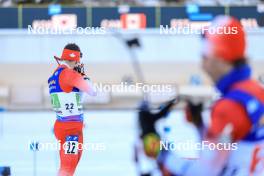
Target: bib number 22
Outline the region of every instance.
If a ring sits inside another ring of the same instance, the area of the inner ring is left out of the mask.
[[[78,154],[78,136],[74,135],[72,136],[68,136],[66,137],[66,141],[64,146],[65,154]]]
[[[70,111],[68,112],[72,112],[72,111],[74,108],[74,103],[69,103],[71,104],[67,103],[65,104],[66,110]]]

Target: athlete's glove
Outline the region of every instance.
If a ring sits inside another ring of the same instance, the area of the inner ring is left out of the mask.
[[[143,144],[144,150],[146,155],[152,158],[157,158],[158,155],[160,151],[160,138],[157,134],[153,133],[149,133],[143,136]]]
[[[75,65],[74,70],[79,73],[83,76],[85,76],[86,75],[84,69],[84,64],[80,64],[76,66]]]

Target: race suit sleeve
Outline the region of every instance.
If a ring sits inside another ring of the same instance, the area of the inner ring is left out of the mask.
[[[83,92],[84,92],[92,96],[94,96],[96,95],[95,91],[92,86],[93,85],[90,85],[88,81],[84,80],[84,79],[80,74],[73,70],[67,68],[65,69],[64,69],[60,75],[59,80],[60,85],[63,91],[66,92],[71,92],[74,87],[77,88]]]
[[[211,118],[211,124],[208,130],[207,138],[218,138],[222,133],[224,128],[229,124],[232,126],[231,139],[232,141],[236,141],[241,139],[245,137],[250,130],[251,128],[251,124],[250,120],[247,116],[245,109],[238,103],[231,100],[225,99],[218,101],[214,107],[212,111]]]
[[[228,99],[222,99],[215,104],[212,110],[211,115],[211,122],[208,129],[203,140],[208,142],[206,143],[216,143],[214,144],[222,143],[226,143],[234,142],[238,141],[242,139],[247,135],[251,128],[251,124],[250,120],[247,116],[246,112],[242,105],[238,103]],[[192,176],[194,175],[198,176],[211,175],[220,175],[221,172],[230,154],[230,150],[208,150],[208,149],[201,152],[201,155],[199,161],[195,162],[187,171],[184,175],[188,176]],[[225,133],[227,127],[231,127],[229,132]]]

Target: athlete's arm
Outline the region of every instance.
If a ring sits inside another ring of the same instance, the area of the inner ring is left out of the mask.
[[[231,143],[241,139],[246,136],[249,131],[251,127],[251,124],[243,107],[239,104],[231,100],[224,99],[218,102],[213,109],[211,117],[211,122],[210,126],[206,135],[203,139],[203,141],[208,141],[208,143],[214,143],[215,145],[221,143]],[[190,167],[186,174],[187,175],[195,175],[199,176],[208,175],[219,175],[227,161],[229,156],[230,150],[206,150],[201,153],[201,158],[194,165]],[[225,133],[227,128],[231,128],[228,131],[229,134]]]
[[[207,137],[212,138],[217,138],[223,131],[227,124],[229,124],[232,126],[231,139],[232,142],[239,140],[245,137],[250,130],[251,128],[251,123],[244,108],[238,103],[231,100],[226,99],[224,100],[219,101],[213,109],[211,119],[211,124],[208,130]]]
[[[66,92],[70,92],[71,91],[73,87],[77,88],[83,92],[87,93],[88,94],[93,96],[95,95],[95,91],[94,91],[92,86],[85,80],[84,79],[80,74],[73,70],[66,68],[67,69],[63,70],[61,74],[59,79],[61,88]]]

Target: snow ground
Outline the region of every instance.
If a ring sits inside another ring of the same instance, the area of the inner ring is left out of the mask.
[[[82,158],[79,164],[75,176],[136,176],[136,168],[133,161],[133,147],[136,136],[137,127],[136,120],[136,113],[133,111],[92,111],[85,113],[85,118],[84,141],[90,144],[93,143],[102,144],[106,149],[102,151],[90,150],[84,151]],[[29,149],[29,146],[32,141],[38,141],[42,143],[55,143],[56,141],[52,131],[53,129],[53,124],[55,120],[55,116],[53,112],[5,112],[0,114],[0,166],[10,166],[11,168],[12,176],[34,176],[34,152]],[[58,152],[54,150],[44,150],[36,152],[36,176],[55,176],[59,163]],[[186,128],[181,125],[183,122],[180,114],[174,112],[169,116],[174,118],[168,124],[177,126],[177,133],[180,138],[186,138]]]

